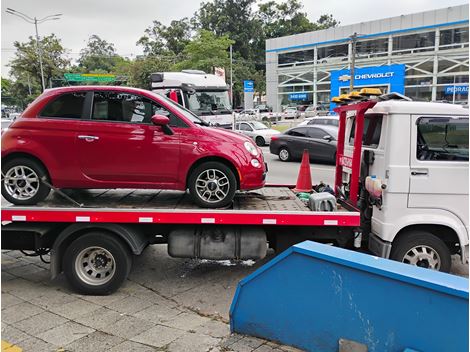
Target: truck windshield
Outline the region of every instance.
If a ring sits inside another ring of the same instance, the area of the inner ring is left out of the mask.
[[[193,94],[188,94],[188,106],[191,111],[198,115],[202,115],[205,113],[211,113],[216,111],[222,113],[231,113],[231,107],[229,99],[228,91],[197,91]]]
[[[202,120],[196,115],[191,111],[185,108],[184,107],[163,95],[158,95],[159,98],[164,100],[169,104],[176,110],[183,115],[192,122],[196,124],[207,126],[209,125],[208,123]]]

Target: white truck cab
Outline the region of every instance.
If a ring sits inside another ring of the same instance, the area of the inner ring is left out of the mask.
[[[399,100],[380,101],[365,113],[360,180],[364,192],[360,192],[358,204],[363,213],[364,222],[369,224],[368,233],[364,233],[370,251],[379,256],[447,272],[451,269],[451,254],[459,254],[464,262],[468,262],[469,240],[469,114],[468,108],[457,105]],[[353,152],[355,121],[354,112],[347,112],[344,156],[351,156]],[[343,184],[347,179],[351,169],[345,168],[343,172]]]
[[[221,77],[212,74],[208,74],[203,71],[195,70],[184,70],[180,72],[161,72],[151,74],[151,90],[162,95],[170,97],[171,92],[176,95],[176,99],[179,104],[191,111],[205,121],[215,126],[228,127],[232,127],[233,120],[232,109],[228,92],[230,88]]]

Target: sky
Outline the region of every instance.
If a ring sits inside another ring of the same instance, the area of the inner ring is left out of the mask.
[[[103,39],[112,42],[120,55],[132,58],[142,53],[141,47],[136,45],[137,40],[144,34],[144,30],[151,25],[153,20],[157,20],[167,25],[173,20],[192,16],[198,9],[201,1],[197,0],[63,0],[1,0],[1,56],[2,76],[8,76],[8,69],[7,64],[14,54],[14,41],[25,42],[30,35],[34,35],[34,26],[17,17],[4,13],[7,7],[24,13],[31,17],[41,18],[58,13],[63,13],[61,20],[44,22],[38,28],[40,36],[49,35],[54,32],[62,41],[63,46],[68,49],[70,58],[77,59],[81,49],[85,47],[88,39],[92,34],[97,34]],[[311,21],[315,21],[323,14],[330,13],[344,25],[436,9],[448,6],[453,6],[468,3],[464,0],[397,0],[389,1],[367,0],[356,0],[352,3],[341,0],[301,0],[304,6],[304,10]],[[347,7],[348,3],[355,6]],[[263,0],[259,2],[268,2]]]

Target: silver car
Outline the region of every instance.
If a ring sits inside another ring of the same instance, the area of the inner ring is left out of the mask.
[[[270,143],[273,136],[281,134],[278,130],[271,129],[262,123],[257,121],[245,121],[241,122],[237,122],[235,125],[235,131],[239,132],[248,136],[252,138],[258,146],[263,146]]]

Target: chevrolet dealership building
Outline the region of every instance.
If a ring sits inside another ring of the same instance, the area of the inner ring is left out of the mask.
[[[266,40],[266,60],[267,102],[276,112],[289,105],[329,105],[332,97],[349,91],[352,51],[351,36],[357,32],[356,55],[354,84],[355,88],[368,87],[377,87],[386,92],[398,92],[418,101],[446,101],[458,103],[468,102],[469,60],[469,5],[451,7],[333,28]]]

